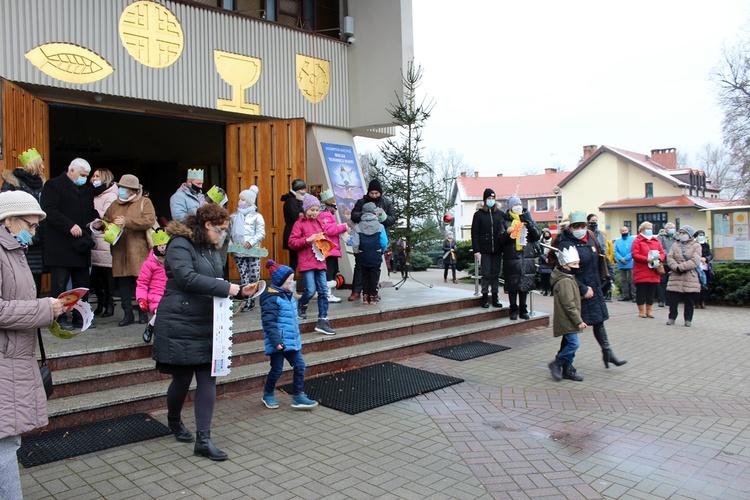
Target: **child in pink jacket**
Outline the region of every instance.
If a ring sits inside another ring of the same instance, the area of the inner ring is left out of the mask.
[[[149,344],[153,335],[156,310],[166,288],[167,276],[164,267],[166,249],[169,236],[166,231],[160,228],[155,231],[152,237],[155,245],[142,265],[139,275],[136,281],[136,299],[141,310],[145,312],[150,311],[153,315],[143,334],[143,341]]]
[[[340,235],[349,231],[347,224],[338,224],[336,219],[337,201],[333,193],[330,189],[322,192],[320,196],[321,205],[318,219],[325,230],[329,225],[333,225],[337,228],[338,236],[332,237],[331,240],[333,247],[330,251],[326,259],[327,267],[327,282],[329,289],[328,299],[329,303],[336,303],[341,302],[341,298],[337,297],[332,293],[331,288],[336,282],[336,277],[339,273],[339,260],[342,256],[340,246]]]
[[[346,230],[346,224],[332,224],[319,220],[320,204],[319,199],[312,195],[306,195],[303,199],[303,216],[298,219],[292,228],[288,243],[289,248],[297,251],[298,259],[297,269],[301,274],[304,286],[304,291],[298,303],[298,315],[300,319],[307,319],[306,313],[309,302],[317,291],[318,297],[318,319],[316,324],[315,331],[329,335],[335,335],[335,331],[331,327],[327,316],[329,303],[328,298],[329,291],[326,278],[327,263],[326,258],[332,245],[331,241],[338,238],[340,233]]]

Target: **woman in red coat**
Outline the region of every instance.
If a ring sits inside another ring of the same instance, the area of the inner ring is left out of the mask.
[[[636,289],[636,300],[640,318],[653,318],[652,309],[655,293],[660,281],[660,275],[655,269],[665,258],[663,248],[658,239],[654,237],[652,223],[645,221],[639,227],[639,233],[632,245],[632,257],[634,262],[633,271],[633,279]]]

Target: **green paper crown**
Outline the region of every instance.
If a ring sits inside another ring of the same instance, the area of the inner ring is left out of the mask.
[[[34,148],[31,148],[25,151],[18,155],[18,160],[21,162],[22,166],[25,166],[35,159],[42,158],[38,151]]]
[[[157,228],[152,235],[152,241],[154,246],[158,246],[165,245],[169,242],[170,238],[169,233],[165,230],[161,228]]]
[[[227,196],[225,190],[218,186],[214,186],[208,190],[207,195],[213,202],[222,206],[227,202]]]

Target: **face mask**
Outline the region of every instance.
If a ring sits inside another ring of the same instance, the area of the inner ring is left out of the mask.
[[[216,244],[217,247],[221,247],[224,245],[226,238],[226,233],[222,234],[221,234]]]
[[[686,234],[683,233],[679,235],[679,238],[681,242],[686,242],[691,238]]]
[[[86,183],[87,179],[88,178],[83,177],[79,177],[73,182],[78,186],[82,186]]]
[[[92,182],[92,185],[97,188],[101,186],[102,184],[102,182],[98,180],[96,180]]]
[[[673,236],[675,233],[675,229],[668,229],[667,232],[670,236]]]
[[[589,227],[592,231],[596,231],[598,227],[598,223],[597,222],[593,222],[589,224]]]
[[[569,272],[574,275],[578,272],[579,268],[577,267],[569,267]]]
[[[705,242],[705,237],[703,236],[699,236],[698,238],[698,242],[702,244],[703,243]]]
[[[629,233],[625,233],[621,235],[623,239],[627,239],[629,237]]]
[[[29,231],[25,229],[20,229],[22,230],[18,233],[20,234],[15,235],[16,239],[23,245],[27,246],[30,245],[32,240],[33,236]]]
[[[125,188],[121,188],[118,188],[118,196],[119,198],[124,200],[125,199],[128,197],[128,190]]]
[[[523,207],[519,205],[516,205],[511,208],[511,211],[516,214],[521,214],[523,211]]]
[[[574,229],[576,230],[572,230],[572,232],[573,236],[577,239],[582,239],[586,234],[586,229]]]
[[[643,233],[646,238],[650,239],[653,235],[653,230],[651,229],[645,229]]]
[[[238,208],[241,209],[246,209],[250,207],[250,205],[247,201],[243,200],[240,200],[238,203]]]
[[[197,195],[200,194],[201,194],[202,190],[203,189],[192,184],[189,185],[191,186],[189,186],[192,192]]]
[[[489,199],[485,201],[487,207],[491,208],[494,207],[495,204],[495,200],[491,200]]]

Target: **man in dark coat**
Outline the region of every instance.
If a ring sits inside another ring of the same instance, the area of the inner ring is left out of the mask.
[[[89,268],[91,263],[91,249],[95,244],[88,228],[88,224],[99,216],[94,206],[94,197],[91,185],[86,182],[91,169],[89,163],[81,158],[76,158],[70,164],[66,172],[46,182],[42,191],[40,202],[42,208],[47,214],[45,228],[44,263],[50,268],[51,288],[51,295],[55,297],[67,290],[67,284],[70,279],[74,288],[83,287],[88,288],[90,284]],[[70,328],[64,314],[57,320],[65,330]],[[76,327],[81,320],[79,314],[74,312]]]
[[[391,201],[382,194],[383,190],[381,182],[377,178],[373,178],[369,183],[367,193],[360,199],[356,202],[351,214],[351,219],[353,223],[358,224],[361,220],[363,210],[363,206],[367,203],[373,203],[376,207],[381,209],[385,215],[385,219],[381,223],[386,229],[392,226],[396,221],[395,210]],[[361,296],[362,284],[362,272],[355,255],[355,264],[352,287],[352,292],[348,300],[353,301],[359,300]]]
[[[301,178],[293,180],[290,192],[280,196],[283,203],[283,212],[285,224],[283,235],[283,248],[289,251],[289,266],[296,272],[298,262],[297,251],[290,249],[288,245],[289,237],[293,226],[303,212],[302,205],[302,200],[307,193],[307,187],[305,183]]]
[[[488,293],[492,292],[492,305],[499,308],[503,307],[498,298],[499,278],[502,262],[502,248],[499,241],[500,235],[506,231],[503,218],[495,199],[495,192],[490,188],[486,188],[483,193],[483,200],[481,206],[474,212],[471,228],[471,235],[472,249],[476,262],[478,258],[481,270],[481,284],[482,298],[481,307],[489,308],[490,304]]]

